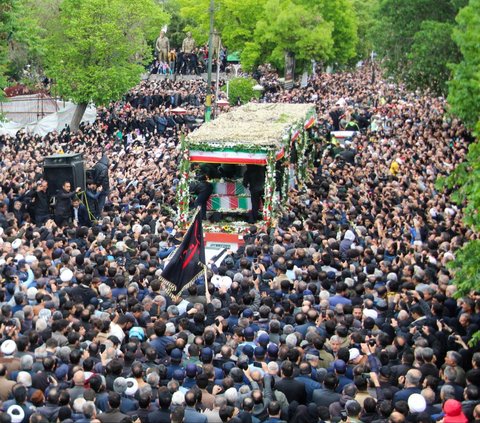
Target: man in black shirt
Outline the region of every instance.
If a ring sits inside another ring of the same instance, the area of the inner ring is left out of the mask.
[[[37,225],[41,225],[50,219],[49,200],[48,193],[47,195],[48,182],[44,180],[40,182],[34,195],[32,199],[32,206],[34,217],[35,222]]]
[[[306,391],[304,383],[293,378],[293,370],[294,372],[293,364],[289,361],[285,361],[281,367],[282,378],[276,385],[276,389],[284,393],[289,403],[296,401],[300,404],[306,404]]]
[[[68,181],[66,181],[56,195],[55,216],[55,223],[59,226],[63,226],[71,221],[72,217],[72,199],[82,188],[78,187],[75,192],[71,192],[71,183]]]

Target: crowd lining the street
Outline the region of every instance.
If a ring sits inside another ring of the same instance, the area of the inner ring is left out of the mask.
[[[176,302],[166,295],[159,278],[164,262],[182,235],[174,215],[181,135],[202,124],[206,87],[205,81],[145,80],[122,100],[99,110],[97,121],[74,134],[64,131],[40,138],[23,133],[0,137],[0,324],[0,422],[139,422],[233,423],[274,422],[453,423],[480,422],[480,348],[468,343],[479,328],[480,292],[458,299],[447,263],[454,259],[456,250],[477,235],[462,223],[462,211],[434,187],[437,177],[449,174],[465,157],[471,137],[459,120],[446,115],[446,100],[412,92],[379,78],[372,83],[369,68],[337,74],[316,73],[304,88],[282,89],[277,74],[265,66],[257,73],[265,90],[261,101],[315,103],[318,115],[309,184],[290,191],[287,206],[273,229],[254,224],[244,238],[246,244],[209,270],[208,283],[191,286]],[[93,212],[84,219],[70,207],[73,195],[68,195],[62,214],[50,212],[42,167],[43,157],[60,152],[82,152],[90,169],[103,162],[108,168],[107,180],[88,182]],[[342,129],[356,129],[356,135],[342,146],[329,133]],[[184,116],[171,113],[178,105],[188,110]]]

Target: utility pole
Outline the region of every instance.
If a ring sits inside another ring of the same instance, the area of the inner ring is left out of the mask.
[[[213,44],[214,18],[214,0],[210,0],[210,6],[209,10],[210,18],[210,28],[208,50],[208,56],[207,91],[205,107],[205,122],[210,122],[211,118],[211,112],[212,92],[211,88],[212,78],[212,66]]]
[[[215,118],[217,118],[218,108],[217,102],[218,102],[219,93],[219,89],[220,69],[220,58],[219,60],[220,53],[221,41],[219,37],[219,42],[217,48],[218,56],[216,59],[216,78],[215,99],[215,105],[214,114]]]

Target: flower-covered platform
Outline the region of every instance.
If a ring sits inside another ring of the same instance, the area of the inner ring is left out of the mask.
[[[182,142],[183,153],[180,168],[180,180],[177,191],[178,199],[178,212],[180,222],[188,222],[190,197],[189,182],[193,177],[191,169],[191,163],[202,163],[240,165],[254,165],[265,166],[265,177],[263,201],[263,220],[268,226],[272,223],[279,205],[287,199],[290,181],[294,178],[299,184],[306,178],[309,161],[308,149],[311,133],[310,129],[316,122],[315,106],[311,104],[263,103],[249,103],[228,113],[222,114],[216,119],[203,125],[188,135]],[[242,187],[241,181],[229,182],[214,181],[214,191],[207,206],[210,211],[231,212],[248,211],[251,207],[249,192]],[[282,181],[279,187],[277,181]]]

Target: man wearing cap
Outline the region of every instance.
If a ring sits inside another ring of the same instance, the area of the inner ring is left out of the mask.
[[[243,330],[243,336],[245,340],[245,341],[239,344],[237,350],[237,355],[241,353],[243,349],[246,345],[250,345],[254,350],[256,346],[257,346],[254,341],[255,334],[254,330],[250,327],[248,327]]]
[[[252,371],[254,368],[262,372],[262,374],[266,372],[268,372],[268,367],[266,362],[265,361],[265,357],[266,353],[265,348],[261,346],[257,346],[254,350],[254,360],[251,366]]]
[[[196,364],[190,363],[186,365],[185,369],[185,373],[186,377],[183,382],[183,387],[187,389],[187,390],[192,388],[196,383],[196,377],[199,369],[198,368]]]
[[[336,392],[340,393],[346,385],[353,383],[353,380],[346,377],[347,366],[345,362],[346,361],[340,360],[342,359],[338,359],[333,362],[333,369],[338,379],[338,384],[336,390]]]
[[[249,327],[251,327],[256,333],[259,329],[259,327],[258,325],[254,320],[254,313],[252,309],[251,308],[247,308],[243,311],[242,315],[249,320]]]
[[[181,364],[183,356],[183,354],[181,350],[177,348],[175,348],[171,351],[170,356],[170,364],[168,365],[167,372],[167,379],[171,379],[173,377],[173,373],[177,370],[182,370],[180,371],[184,372],[185,368]]]

